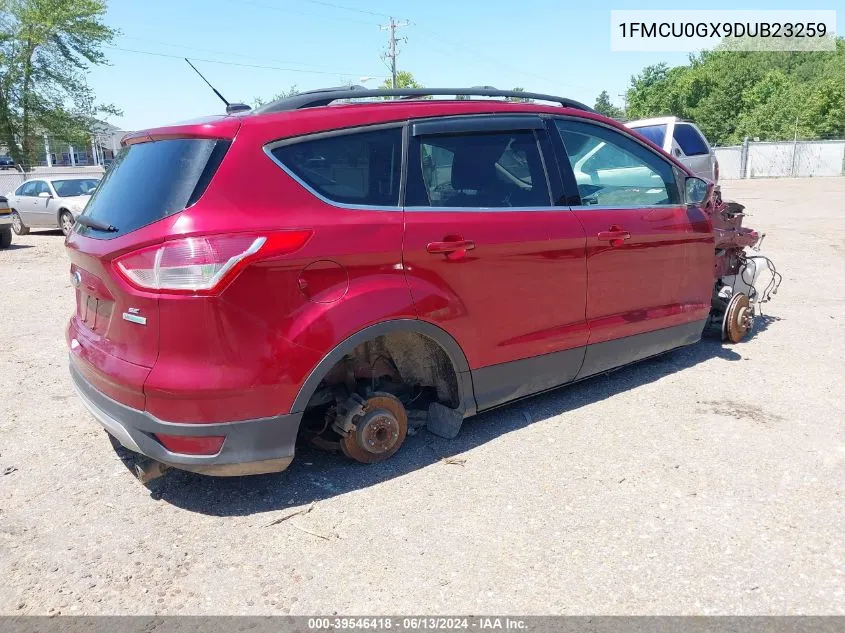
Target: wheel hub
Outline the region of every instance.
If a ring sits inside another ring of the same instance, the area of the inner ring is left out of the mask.
[[[407,434],[407,414],[401,402],[394,395],[383,393],[376,393],[364,402],[359,411],[351,420],[352,426],[340,442],[343,452],[349,457],[363,463],[372,463],[388,459],[396,452],[404,441]]]
[[[733,297],[730,302],[725,313],[723,328],[723,338],[733,343],[737,343],[744,338],[753,325],[753,320],[754,312],[747,295],[740,293],[736,293]]]
[[[389,412],[385,410],[376,410],[366,415],[362,421],[358,423],[356,431],[359,442],[369,453],[379,454],[388,451],[395,443],[399,436],[399,424],[395,417]]]

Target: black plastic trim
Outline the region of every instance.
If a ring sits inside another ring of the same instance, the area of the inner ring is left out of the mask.
[[[706,320],[684,324],[595,344],[485,367],[471,371],[479,411],[490,409],[510,402],[564,386],[598,374],[618,369],[630,364],[698,342],[707,322]]]
[[[582,367],[577,376],[579,380],[663,353],[672,349],[696,343],[700,340],[708,319],[693,322],[599,343],[588,346]]]
[[[471,371],[479,411],[487,409],[563,385],[574,380],[582,365],[585,355],[585,346],[489,366]]]
[[[76,368],[71,357],[70,373],[77,392],[88,409],[100,423],[126,447],[163,463],[187,469],[293,458],[301,414],[294,413],[250,420],[208,424],[192,423],[177,423],[161,421],[148,413],[127,406],[113,400],[98,390],[86,380]],[[186,436],[226,436],[222,448],[216,455],[189,455],[170,452],[152,436],[159,433]]]
[[[452,116],[413,122],[411,122],[411,136],[460,134],[478,132],[491,132],[540,129],[545,126],[539,116],[521,115],[488,115],[484,116]]]
[[[290,111],[304,108],[325,106],[339,100],[368,99],[387,97],[412,97],[423,98],[433,96],[473,96],[514,98],[522,100],[530,100],[554,102],[562,106],[590,112],[595,112],[592,108],[580,102],[566,98],[547,94],[494,89],[490,87],[471,88],[423,88],[381,89],[369,90],[361,86],[351,86],[340,89],[330,88],[306,92],[274,101],[254,110],[254,114],[260,114]]]

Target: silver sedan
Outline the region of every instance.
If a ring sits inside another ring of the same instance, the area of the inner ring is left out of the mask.
[[[8,203],[12,210],[12,228],[17,235],[26,235],[31,228],[60,228],[66,236],[70,233],[78,215],[82,212],[99,181],[98,178],[64,177],[60,178],[36,178],[28,180],[22,184],[13,192],[8,194]]]

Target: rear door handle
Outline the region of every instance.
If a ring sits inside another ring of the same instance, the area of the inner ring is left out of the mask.
[[[475,247],[475,243],[470,240],[457,240],[453,241],[444,241],[428,243],[426,249],[428,253],[437,254],[446,254],[453,253],[457,251],[464,251],[473,250]]]
[[[620,230],[611,230],[599,232],[597,236],[599,240],[605,241],[626,240],[631,238],[631,233],[626,231]]]
[[[602,231],[597,234],[598,241],[609,241],[611,246],[616,247],[622,246],[625,240],[632,238],[630,232],[626,231],[617,225],[613,225],[606,231]]]

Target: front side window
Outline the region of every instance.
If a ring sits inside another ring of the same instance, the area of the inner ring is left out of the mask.
[[[679,123],[675,125],[673,136],[683,152],[687,156],[705,155],[709,153],[709,149],[707,144],[700,133],[691,125],[683,123]]]
[[[43,193],[50,194],[50,190],[46,182],[42,181],[36,181],[33,195],[37,196]]]
[[[680,198],[672,165],[636,141],[616,131],[606,127],[569,120],[557,120],[556,124],[561,135],[574,174],[582,205],[626,207],[643,207],[678,203]]]
[[[409,162],[415,162],[422,175],[422,183],[409,182],[407,206],[504,208],[509,207],[550,207],[549,191],[536,138],[533,131],[514,131],[510,132],[472,133],[425,136],[412,146]],[[409,171],[409,179],[413,178],[413,171]]]
[[[271,150],[272,156],[315,192],[332,202],[371,206],[398,206],[401,168],[402,136],[401,127],[377,130],[354,132],[278,146]]]

